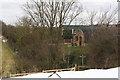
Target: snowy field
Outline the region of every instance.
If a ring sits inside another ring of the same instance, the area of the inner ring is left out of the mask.
[[[110,69],[91,69],[83,71],[69,71],[57,72],[58,75],[62,78],[118,78],[118,68],[112,68]],[[49,78],[60,78],[55,74],[51,73],[37,73],[35,74],[31,74],[26,76],[16,77],[17,78],[47,78],[52,74],[54,74]],[[119,68],[120,70],[120,67]]]

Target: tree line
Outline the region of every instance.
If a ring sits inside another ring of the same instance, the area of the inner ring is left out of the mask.
[[[39,27],[35,28],[23,27],[5,26],[4,25],[2,29],[3,33],[3,36],[7,38],[8,39],[8,43],[7,43],[14,52],[15,53],[14,55],[15,65],[14,65],[16,70],[15,71],[19,72],[19,73],[24,71],[27,72],[35,72],[44,70],[49,69],[66,68],[70,66],[71,65],[77,64],[81,65],[81,60],[78,56],[82,55],[86,56],[84,64],[86,66],[88,66],[92,68],[106,68],[117,67],[118,65],[118,45],[117,31],[117,27],[109,28],[97,28],[93,33],[91,37],[90,39],[89,37],[88,45],[86,45],[84,49],[84,47],[78,47],[78,50],[71,51],[73,50],[67,50],[64,48],[64,44],[61,42],[62,38],[62,34],[59,32],[61,31],[60,28],[53,28],[52,35],[51,34],[50,28],[43,28]],[[84,50],[79,50],[81,48]]]

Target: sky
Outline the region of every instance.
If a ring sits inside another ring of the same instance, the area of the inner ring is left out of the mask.
[[[1,20],[7,24],[12,24],[13,26],[18,19],[19,18],[23,16],[24,16],[25,12],[22,10],[22,6],[28,1],[30,0],[0,0],[0,20]],[[101,9],[106,8],[111,6],[112,7],[116,7],[118,5],[117,0],[79,0],[75,1],[82,4],[84,9],[89,10],[99,10],[101,7]]]

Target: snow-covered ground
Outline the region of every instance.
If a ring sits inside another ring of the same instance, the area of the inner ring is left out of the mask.
[[[62,78],[118,78],[118,68],[112,68],[110,69],[91,69],[83,71],[69,71],[57,72],[58,75]],[[16,77],[17,78],[47,78],[53,73],[37,73],[35,74],[31,74],[26,76]],[[49,78],[60,78],[55,74],[54,74]],[[120,67],[119,68],[120,70]]]

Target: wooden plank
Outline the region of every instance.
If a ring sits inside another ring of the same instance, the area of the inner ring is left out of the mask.
[[[45,70],[41,71],[44,73],[53,72],[57,71],[55,72],[66,71],[73,71],[75,69],[73,68],[68,68],[66,69],[59,69],[49,70]]]
[[[44,70],[41,72],[37,72],[29,73],[25,73],[15,74],[11,74],[10,78],[11,77],[14,77],[23,76],[35,73],[47,73],[54,72],[67,71],[74,71],[74,68],[68,68],[64,69],[60,69],[48,70]]]

